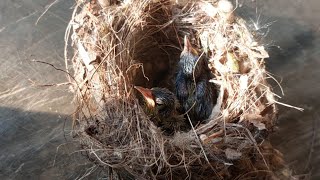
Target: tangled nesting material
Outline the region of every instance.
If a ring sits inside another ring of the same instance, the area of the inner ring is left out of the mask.
[[[244,20],[236,16],[230,3],[224,0],[211,2],[205,1],[135,0],[121,2],[113,1],[89,1],[78,2],[71,22],[73,31],[71,35],[75,51],[72,63],[75,80],[74,86],[76,103],[79,107],[74,119],[75,136],[90,159],[103,167],[111,167],[116,170],[124,170],[137,179],[211,179],[239,179],[260,177],[269,179],[290,178],[290,172],[286,169],[281,154],[268,143],[268,132],[272,130],[277,111],[273,92],[266,80],[269,76],[265,69],[264,60],[269,54],[255,41]],[[216,78],[212,80],[220,89],[218,101],[208,122],[187,133],[178,132],[172,137],[164,136],[158,127],[149,121],[134,95],[132,85],[155,86],[164,86],[170,88],[170,75],[179,59],[184,35],[192,37],[193,43],[209,57],[209,66]]]

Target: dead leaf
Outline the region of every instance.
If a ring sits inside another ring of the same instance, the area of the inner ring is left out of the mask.
[[[83,62],[88,70],[89,71],[93,70],[94,69],[93,65],[89,64],[91,63],[91,61],[90,57],[88,53],[83,46],[79,40],[77,45],[78,45],[79,54]]]
[[[248,79],[249,79],[247,75],[241,75],[239,80],[240,86],[240,91],[241,93],[245,93],[246,90],[248,90]]]
[[[260,112],[261,117],[262,116],[265,116],[266,114],[270,114],[274,113],[274,105],[272,104],[268,106],[266,108]]]
[[[263,118],[262,116],[258,114],[254,114],[250,113],[252,114],[245,114],[242,116],[241,117],[241,121],[245,120],[251,123],[260,130],[262,130],[266,129],[266,127],[264,123],[261,122],[264,120],[264,116]]]
[[[266,128],[265,124],[258,121],[250,121],[254,126],[258,128],[258,130],[262,130],[266,129]]]
[[[267,52],[264,48],[263,46],[257,46],[255,47],[251,47],[250,52],[250,56],[257,58],[265,59],[263,58],[269,58],[269,54]]]
[[[242,155],[242,153],[237,151],[238,150],[230,149],[232,148],[227,148],[225,151],[226,157],[230,160],[235,160],[239,159]]]
[[[233,53],[231,53],[227,52],[227,60],[226,64],[228,68],[231,72],[238,73],[239,73],[239,63],[237,59]]]

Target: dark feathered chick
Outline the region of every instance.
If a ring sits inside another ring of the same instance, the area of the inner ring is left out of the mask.
[[[197,50],[193,47],[186,36],[184,39],[184,48],[180,56],[180,60],[178,64],[177,72],[175,80],[175,88],[177,97],[182,107],[184,112],[188,112],[189,117],[190,117],[193,124],[194,125],[206,119],[211,115],[213,107],[216,102],[217,97],[216,90],[214,85],[208,81],[213,77],[208,66],[208,62],[206,58],[200,58]]]
[[[147,114],[155,124],[167,133],[171,134],[179,130],[186,130],[186,123],[184,117],[177,111],[180,107],[179,103],[176,97],[172,92],[165,88],[161,88],[155,87],[151,89],[145,88],[139,86],[135,86],[135,90],[136,89],[142,94],[144,101],[144,107]]]

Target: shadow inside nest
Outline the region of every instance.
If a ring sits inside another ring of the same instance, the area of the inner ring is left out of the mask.
[[[173,91],[173,80],[181,51],[178,37],[175,34],[173,26],[170,26],[160,31],[151,34],[147,37],[143,37],[144,39],[143,41],[139,41],[136,45],[134,55],[133,53],[133,58],[137,63],[141,63],[142,65],[141,69],[137,70],[133,83],[134,85],[146,87],[150,88],[155,87],[163,87]],[[143,31],[140,33],[145,34],[145,32]]]

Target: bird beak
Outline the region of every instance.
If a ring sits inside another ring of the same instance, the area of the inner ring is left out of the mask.
[[[149,89],[138,86],[134,86],[134,88],[138,90],[143,96],[146,101],[147,105],[151,107],[155,107],[155,104],[154,97],[151,90]]]
[[[188,38],[186,37],[188,36],[184,36],[184,48],[181,54],[181,56],[184,54],[189,54],[198,55],[198,53],[196,49],[192,46]]]

